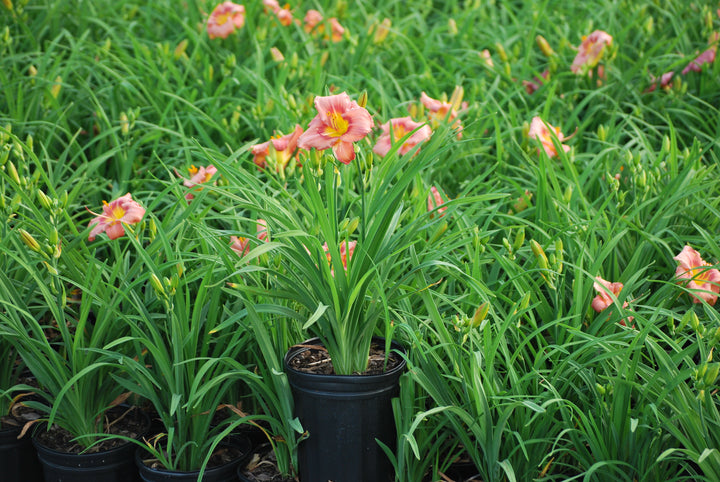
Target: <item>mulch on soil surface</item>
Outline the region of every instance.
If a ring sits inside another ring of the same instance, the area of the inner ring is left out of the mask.
[[[107,412],[104,424],[104,433],[122,436],[135,439],[145,434],[148,428],[148,422],[137,407],[114,407]],[[74,440],[75,437],[66,430],[54,424],[47,431],[45,427],[38,427],[35,436],[37,441],[45,447],[61,452],[73,454],[78,454],[84,452],[84,447]],[[127,443],[124,439],[109,439],[96,444],[84,453],[95,453],[112,449]]]

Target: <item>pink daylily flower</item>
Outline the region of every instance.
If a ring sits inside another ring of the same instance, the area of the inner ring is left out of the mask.
[[[433,217],[432,211],[436,209],[436,207],[440,217],[443,217],[446,210],[447,210],[447,206],[442,206],[445,202],[441,194],[438,189],[434,185],[430,189],[430,193],[427,199],[427,208],[430,213],[430,217]]]
[[[597,276],[593,285],[598,294],[592,301],[591,306],[598,314],[613,304],[613,296],[615,300],[623,288],[623,284],[619,282],[609,282],[598,276]],[[620,321],[620,325],[627,326],[624,318]],[[633,317],[627,317],[627,323],[632,323]],[[627,308],[629,304],[626,300],[623,304],[623,308]]]
[[[192,189],[184,196],[189,203],[194,197],[191,191],[198,191],[202,188],[194,188],[199,184],[208,182],[217,171],[217,169],[212,164],[205,167],[196,168],[193,164],[188,170],[191,176],[190,180],[185,179],[183,183],[185,187],[196,189]]]
[[[323,18],[322,14],[317,10],[312,9],[308,10],[304,18],[304,30],[307,34],[311,32],[317,28],[319,32],[323,27],[322,23]]]
[[[432,135],[432,131],[428,125],[423,123],[415,122],[409,116],[401,118],[395,118],[381,125],[382,132],[372,150],[377,154],[384,157],[391,150],[391,130],[392,132],[392,141],[396,142],[403,138],[406,134],[415,131],[403,144],[399,151],[402,156],[419,144],[425,141]]]
[[[463,127],[459,118],[457,108],[467,109],[467,103],[463,103],[459,106],[456,106],[449,102],[445,102],[429,97],[425,92],[421,92],[420,100],[423,105],[429,112],[429,118],[433,128],[437,128],[440,124],[446,120],[451,123],[458,133],[457,136],[459,140],[462,136]]]
[[[329,19],[331,27],[331,40],[336,43],[341,41],[345,33],[345,29],[339,22],[335,16]]]
[[[356,247],[357,241],[352,241],[348,243],[344,240],[340,243],[339,249],[340,259],[344,268],[347,272],[347,267],[348,261],[353,257],[354,251]],[[331,274],[335,275],[334,274],[334,270],[332,267],[332,260],[327,243],[324,243],[323,250],[325,251],[328,262],[331,268]]]
[[[287,5],[283,8],[281,8],[275,12],[276,15],[279,21],[282,26],[290,26],[293,22],[293,16],[291,11]]]
[[[230,237],[231,245],[231,249],[237,253],[240,257],[244,257],[250,250],[249,241],[247,238],[243,237],[232,236]]]
[[[336,95],[324,96],[317,96],[314,103],[318,113],[309,125],[307,129],[298,139],[298,146],[303,149],[326,149],[331,148],[336,158],[344,164],[348,164],[355,158],[354,143],[364,138],[371,131],[373,124],[372,117],[366,109],[358,105],[355,101],[351,100],[347,93],[344,92]]]
[[[268,231],[267,222],[263,219],[258,218],[256,222],[257,224],[257,233],[256,235],[259,241],[268,241]]]
[[[303,132],[302,126],[296,124],[294,131],[292,133],[282,136],[275,136],[268,141],[251,147],[251,151],[254,157],[253,161],[261,170],[267,166],[269,157],[270,164],[275,167],[277,172],[283,172],[294,155],[297,159],[297,154],[298,140]]]
[[[242,28],[245,23],[245,7],[234,3],[230,1],[226,1],[216,6],[209,16],[207,26],[207,32],[210,39],[219,38],[226,38],[237,29]]]
[[[262,0],[262,2],[267,11],[271,11],[276,14],[281,8],[277,0]]]
[[[89,223],[87,227],[94,226],[88,236],[89,241],[93,242],[98,234],[105,232],[111,240],[117,239],[125,234],[124,224],[135,224],[141,221],[145,213],[145,209],[140,206],[136,201],[132,200],[131,193],[126,194],[108,203],[103,200],[103,210],[102,214],[98,214],[90,212],[96,216]]]
[[[692,290],[691,294],[694,303],[701,303],[703,300],[712,305],[716,303],[720,289],[720,271],[714,268],[710,268],[711,265],[703,260],[698,252],[689,246],[687,244],[680,253],[672,259],[679,261],[679,265],[676,269],[676,276],[678,283],[684,285]]]
[[[576,74],[583,75],[588,74],[599,62],[602,57],[605,47],[611,45],[613,38],[607,33],[601,30],[596,30],[589,35],[582,38],[582,42],[578,49],[578,52],[571,66],[571,71]]]
[[[557,150],[553,141],[553,136],[557,138],[558,142],[561,143],[571,137],[565,137],[559,127],[555,127],[543,121],[540,117],[537,116],[532,119],[528,133],[528,137],[532,139],[536,139],[541,143],[542,147],[548,156],[552,158],[558,155]],[[560,144],[566,153],[571,149],[568,145]]]

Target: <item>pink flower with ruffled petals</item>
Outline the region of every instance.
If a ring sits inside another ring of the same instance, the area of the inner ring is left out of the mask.
[[[686,244],[681,253],[672,259],[679,261],[679,265],[676,269],[676,276],[678,283],[684,285],[692,291],[691,293],[694,303],[701,303],[703,300],[712,305],[716,303],[720,289],[720,271],[714,268],[710,268],[711,265],[703,260],[698,252]]]
[[[306,14],[304,18],[304,31],[309,33],[318,28],[318,31],[321,31],[323,18],[322,14],[318,10],[310,9]]]
[[[594,310],[599,313],[613,304],[613,296],[616,300],[623,288],[623,284],[619,282],[609,282],[597,276],[593,285],[598,294],[592,301],[591,305]],[[620,325],[627,326],[624,318],[620,321]],[[627,323],[631,323],[634,317],[627,317]],[[626,300],[623,304],[623,308],[627,308],[629,304]]]
[[[423,123],[415,122],[409,116],[401,118],[395,118],[386,123],[381,125],[382,132],[373,148],[373,152],[381,156],[387,155],[391,148],[391,130],[392,132],[392,141],[397,142],[411,132],[415,131],[403,144],[399,151],[402,156],[421,143],[427,140],[432,135],[432,131],[428,125]]]
[[[277,0],[263,0],[262,2],[266,9],[266,10],[271,11],[276,14],[281,8]]]
[[[298,146],[303,149],[326,149],[331,148],[336,158],[344,164],[348,164],[355,158],[354,143],[364,138],[371,131],[373,124],[372,117],[366,109],[358,105],[355,101],[351,100],[346,92],[340,94],[327,96],[317,96],[314,103],[318,112],[317,116],[313,119],[307,129],[298,139]]]
[[[437,128],[442,122],[449,122],[458,132],[457,136],[459,140],[462,136],[463,127],[459,118],[458,117],[458,112],[451,102],[445,102],[431,98],[425,92],[421,92],[420,100],[423,105],[429,112],[429,119],[433,128]],[[467,107],[467,103],[462,103],[461,107],[464,109]]]
[[[555,136],[560,144],[567,139],[560,130],[560,127],[555,127],[543,121],[540,117],[537,116],[532,119],[528,133],[528,137],[532,139],[536,139],[541,143],[542,147],[546,153],[550,158],[557,156],[558,153],[552,138]],[[566,153],[570,150],[569,146],[561,144],[562,148]]]
[[[280,9],[275,12],[278,19],[281,25],[286,26],[290,26],[293,22],[293,16],[291,11],[286,4],[286,6]]]
[[[339,22],[335,16],[329,19],[331,27],[331,40],[336,43],[341,41],[345,33],[345,29]]]
[[[89,241],[93,242],[98,234],[105,232],[111,240],[117,239],[125,234],[124,224],[135,224],[141,221],[145,213],[145,209],[140,206],[136,201],[132,200],[132,195],[129,193],[108,203],[103,200],[103,210],[102,214],[98,214],[90,212],[96,216],[89,223],[87,227],[94,226],[88,236]]]
[[[217,169],[212,164],[205,167],[196,168],[193,164],[188,170],[191,176],[189,180],[185,178],[183,185],[189,188],[193,188],[199,184],[208,182],[217,171]],[[189,203],[194,197],[191,191],[199,191],[202,189],[198,187],[198,188],[192,189],[184,196]]]
[[[356,247],[357,241],[352,241],[348,243],[346,241],[342,241],[339,247],[340,260],[341,260],[344,269],[347,271],[347,267],[348,261],[353,257],[354,251]],[[325,251],[328,262],[331,268],[331,274],[335,275],[334,274],[334,270],[332,267],[332,260],[327,243],[324,243],[323,250]]]
[[[267,222],[263,219],[258,218],[256,222],[257,226],[257,232],[256,237],[261,241],[268,241],[268,231]]]
[[[433,217],[433,210],[437,209],[440,217],[443,217],[447,207],[442,205],[446,202],[445,201],[442,196],[438,189],[433,185],[430,190],[431,191],[427,199],[427,208],[430,213],[430,217]]]
[[[245,256],[250,250],[249,241],[247,238],[243,237],[232,236],[230,237],[231,245],[231,249],[237,253],[241,257]]]
[[[589,35],[582,38],[582,42],[578,49],[578,52],[571,66],[571,71],[576,74],[585,75],[598,64],[603,54],[606,47],[612,44],[613,37],[601,30],[596,30]]]
[[[277,172],[283,172],[294,154],[297,160],[297,148],[298,140],[303,132],[301,125],[296,125],[292,133],[282,136],[275,136],[268,141],[251,147],[251,151],[254,157],[253,161],[260,169],[264,169],[268,163],[275,167]]]
[[[207,32],[210,39],[219,38],[226,38],[237,29],[242,28],[245,23],[245,7],[234,3],[230,1],[225,1],[217,6],[209,16],[207,26]]]

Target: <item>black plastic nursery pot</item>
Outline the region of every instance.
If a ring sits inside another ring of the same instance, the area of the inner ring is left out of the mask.
[[[382,482],[394,479],[394,473],[390,462],[377,440],[394,449],[396,441],[396,433],[391,400],[399,394],[399,378],[406,366],[405,359],[394,368],[380,375],[327,375],[303,373],[290,367],[290,360],[309,348],[298,346],[290,348],[284,359],[285,370],[292,390],[295,406],[295,413],[309,437],[300,443],[298,449],[298,468],[301,482],[331,481],[336,482]],[[305,341],[303,345],[320,345],[318,338]],[[393,341],[392,348],[404,351],[400,345]],[[385,343],[380,337],[375,342]]]
[[[137,445],[131,442],[127,442],[113,449],[96,453],[76,454],[55,451],[42,445],[33,438],[33,442],[37,450],[38,457],[43,467],[45,482],[139,482],[137,471],[133,459],[133,453]]]
[[[37,452],[37,457],[43,469],[45,482],[139,482],[140,480],[133,456],[138,445],[130,441],[124,442],[111,449],[90,453],[69,453],[56,450],[43,444],[39,436],[40,431],[45,429],[47,425],[40,425],[35,431],[32,442]],[[139,410],[134,410],[129,405],[120,405],[109,410],[108,413],[113,413],[121,418],[129,411],[133,410],[128,419],[134,419],[140,426],[144,426],[144,430],[138,434],[138,438],[145,435],[150,426],[150,419],[147,414]]]
[[[38,462],[36,451],[28,434],[18,440],[21,429],[15,427],[0,430],[0,480],[7,482],[43,482],[43,476],[42,469]]]
[[[234,437],[231,446],[240,450],[240,455],[232,461],[219,466],[208,468],[203,473],[202,482],[230,482],[237,481],[238,467],[245,464],[252,452],[252,447],[248,437]],[[138,468],[141,480],[145,482],[198,482],[199,470],[191,471],[175,471],[162,468],[154,468],[149,466],[144,463],[143,459],[148,456],[148,452],[142,448],[138,448],[135,454],[135,463]]]

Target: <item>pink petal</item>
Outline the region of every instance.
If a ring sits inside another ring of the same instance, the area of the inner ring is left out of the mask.
[[[364,138],[371,130],[373,126],[373,121],[371,116],[367,110],[358,106],[357,108],[351,109],[346,112],[342,117],[349,123],[347,131],[341,136],[344,141],[352,142],[356,142]]]
[[[352,142],[345,142],[340,140],[332,147],[335,157],[341,162],[345,164],[349,164],[355,157],[354,146]]]

